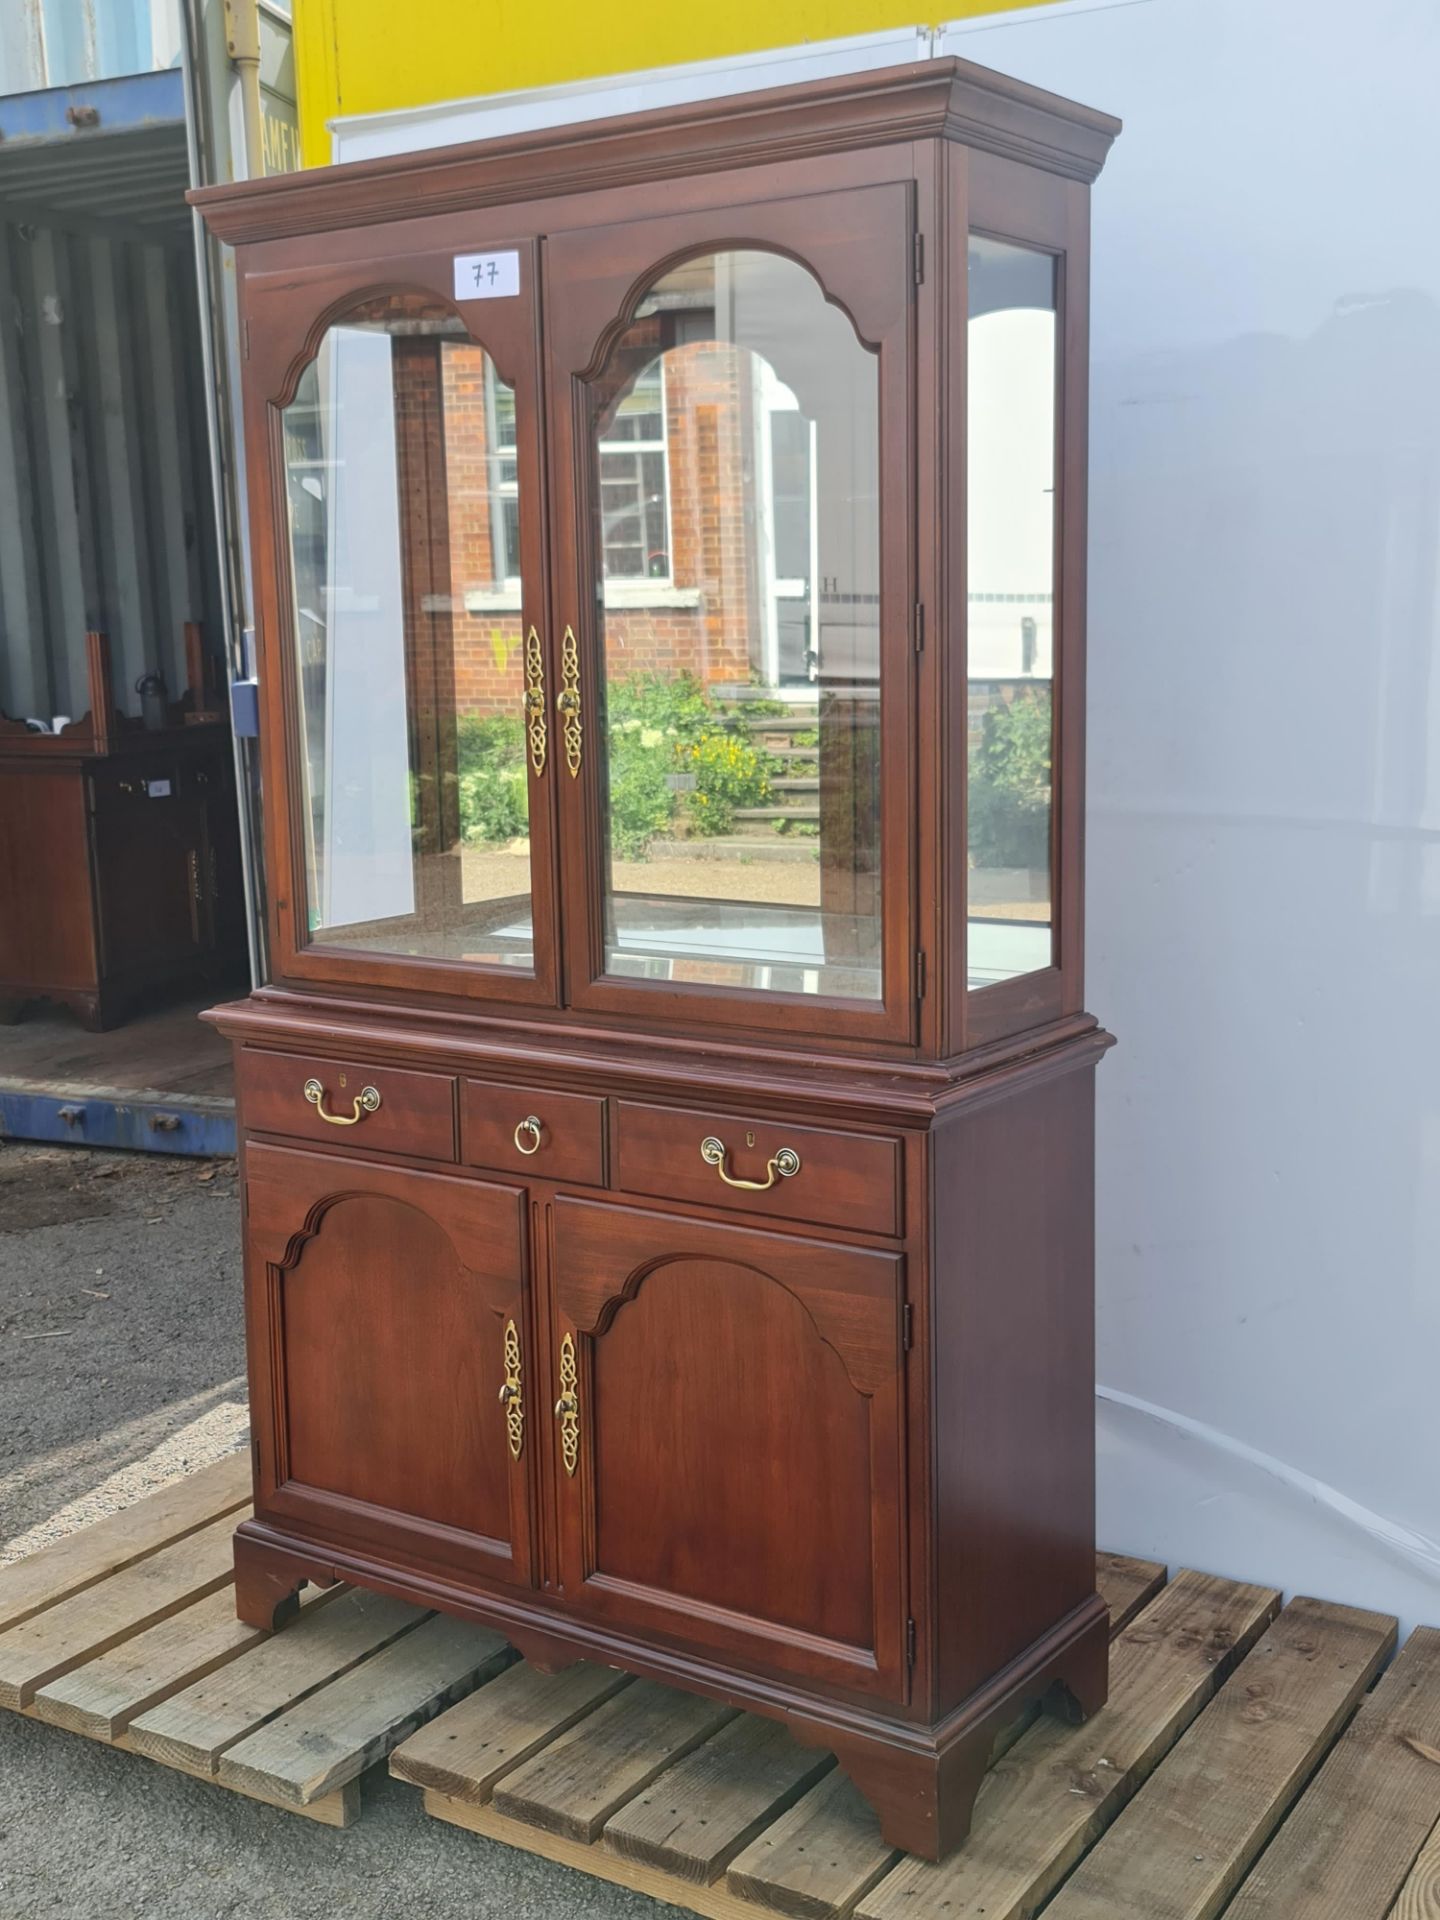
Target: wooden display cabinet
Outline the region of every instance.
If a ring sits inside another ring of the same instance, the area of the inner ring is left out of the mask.
[[[915,67],[196,194],[210,227],[237,250],[256,575],[273,984],[210,1017],[235,1043],[243,1142],[256,1513],[236,1535],[241,1616],[268,1626],[307,1580],[345,1579],[490,1623],[545,1667],[591,1657],[775,1716],[838,1753],[896,1845],[933,1857],[962,1838],[993,1735],[1031,1699],[1084,1715],[1105,1697],[1107,1625],[1093,1570],[1093,1068],[1110,1041],[1082,1004],[1082,845],[1088,193],[1118,123],[958,61]]]

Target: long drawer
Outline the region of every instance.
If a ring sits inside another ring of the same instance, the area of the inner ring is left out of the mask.
[[[813,1128],[710,1109],[681,1108],[621,1101],[615,1103],[613,1185],[628,1192],[735,1208],[756,1219],[781,1218],[892,1235],[902,1231],[901,1143],[894,1137]]]
[[[455,1082],[451,1076],[376,1065],[356,1058],[307,1056],[241,1048],[237,1055],[237,1089],[241,1124],[246,1130],[330,1143],[339,1139],[359,1147],[451,1162],[456,1159]]]

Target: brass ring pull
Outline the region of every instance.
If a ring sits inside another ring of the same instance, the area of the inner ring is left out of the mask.
[[[522,1120],[515,1128],[513,1137],[516,1148],[523,1154],[529,1156],[538,1152],[543,1142],[543,1124],[537,1116],[531,1115]]]
[[[341,1126],[357,1125],[368,1113],[372,1113],[381,1106],[381,1093],[372,1085],[366,1085],[354,1099],[352,1115],[346,1116],[327,1112],[324,1107],[325,1090],[319,1079],[311,1078],[305,1082],[303,1090],[305,1099],[316,1108],[320,1118],[330,1124]]]
[[[713,1135],[701,1141],[700,1151],[703,1161],[717,1169],[722,1180],[730,1187],[750,1191],[766,1191],[776,1184],[777,1179],[790,1178],[799,1172],[801,1164],[799,1155],[790,1147],[781,1147],[767,1163],[767,1177],[763,1180],[752,1180],[731,1176],[725,1165],[727,1150],[723,1142]]]

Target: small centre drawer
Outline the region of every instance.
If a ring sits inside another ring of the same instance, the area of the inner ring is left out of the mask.
[[[240,1121],[246,1130],[453,1162],[456,1158],[455,1083],[450,1076],[381,1066],[350,1058],[330,1058],[286,1054],[241,1048],[236,1058]]]
[[[462,1085],[462,1160],[469,1165],[593,1185],[604,1185],[605,1148],[604,1143],[605,1100],[601,1097],[469,1079]]]
[[[897,1138],[824,1130],[730,1113],[616,1102],[614,1186],[633,1193],[740,1208],[758,1218],[784,1218],[892,1235],[902,1232],[900,1143]]]

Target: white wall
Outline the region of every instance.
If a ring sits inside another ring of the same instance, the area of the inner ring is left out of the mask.
[[[1111,1546],[1440,1622],[1440,755],[1440,169],[1432,127],[1440,79],[1440,12],[1431,0],[1075,0],[947,30],[939,46],[1124,116],[1126,127],[1094,192],[1088,1003],[1121,1040],[1099,1070],[1100,1533]],[[622,84],[336,123],[336,156],[349,159],[640,105]],[[645,79],[643,101],[694,98],[910,55],[901,35]]]
[[[1179,1427],[1107,1398],[1100,1402],[1101,1536],[1115,1546],[1440,1622],[1440,365],[1440,236],[1434,114],[1440,83],[1440,13],[1431,0],[1138,0],[1137,4],[1021,16],[945,36],[948,49],[1121,115],[1127,125],[1094,192],[1088,1003],[1121,1041],[1100,1069],[1099,1370],[1103,1387],[1179,1416]]]

